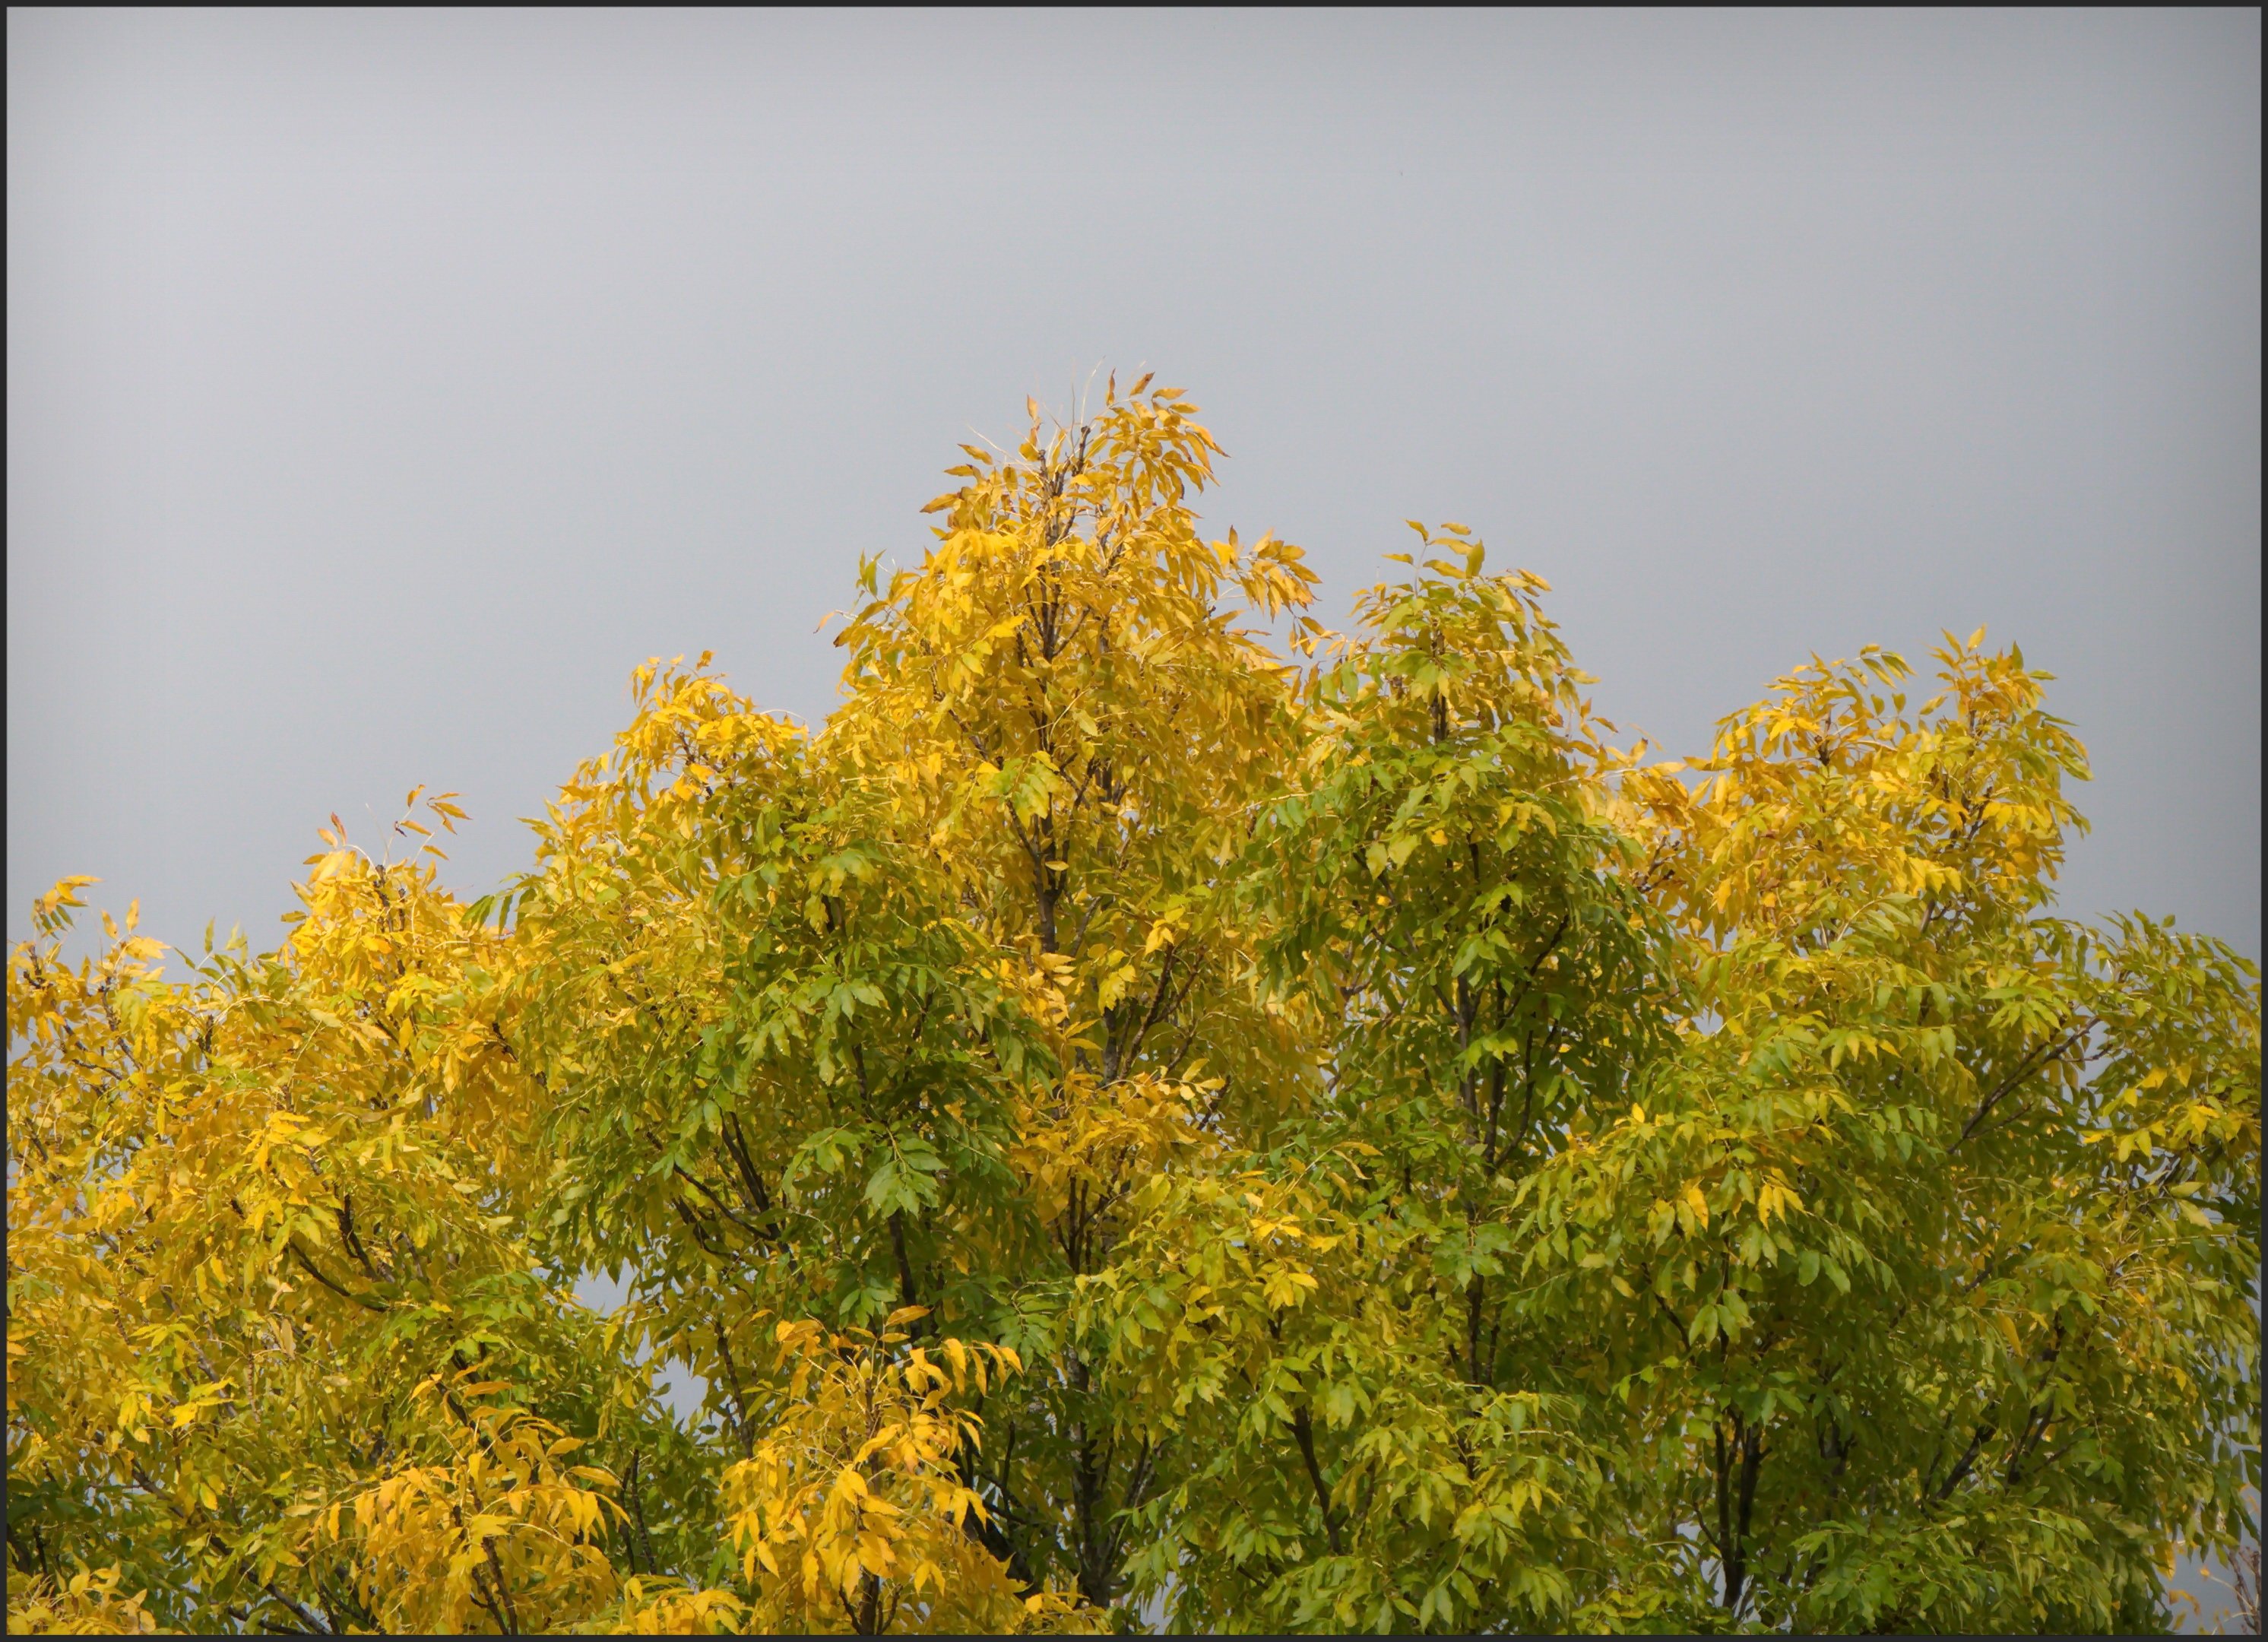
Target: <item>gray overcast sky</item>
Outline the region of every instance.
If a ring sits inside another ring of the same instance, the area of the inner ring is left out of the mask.
[[[477,892],[527,858],[521,816],[620,725],[638,659],[705,649],[760,703],[817,718],[833,702],[838,657],[817,623],[844,602],[862,549],[914,558],[954,440],[1015,431],[1027,392],[1059,405],[1097,363],[1186,384],[1231,453],[1208,525],[1276,530],[1310,549],[1333,620],[1418,517],[1471,523],[1504,560],[1539,571],[1605,711],[1683,752],[1790,664],[1880,641],[1921,660],[1941,627],[2020,640],[2096,756],[2066,906],[2163,911],[2260,952],[2260,20],[2258,13],[944,14],[10,12],[8,43],[8,929],[56,876],[91,872],[170,940],[239,920],[262,946],[328,811],[372,840],[411,784],[460,789],[475,817],[453,880]]]

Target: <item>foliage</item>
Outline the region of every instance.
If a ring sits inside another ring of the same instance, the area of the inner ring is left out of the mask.
[[[1729,1616],[1808,1629],[2102,1630],[2157,1624],[2173,1543],[2191,1530],[2225,1544],[2247,1523],[2240,1488],[2257,1475],[2258,972],[2219,946],[2139,918],[2090,931],[2043,915],[2080,750],[2039,704],[2041,676],[1970,643],[1940,651],[1942,691],[1909,715],[1895,656],[1793,674],[1769,702],[1727,721],[1698,797],[1661,776],[1642,784],[1660,898],[1683,923],[1695,1017],[1626,1114],[1594,1125],[1523,1189],[1518,1234],[1538,1317],[1582,1322],[1551,1381],[1618,1402],[1634,1499],[1698,1528]],[[1630,1575],[1675,1586],[1691,1554],[1665,1542],[1658,1572],[1629,1547]]]
[[[604,1469],[555,1463],[579,1442],[681,1443],[599,1323],[533,1267],[516,1227],[529,1093],[504,1041],[493,976],[506,942],[465,922],[423,863],[374,863],[335,834],[313,867],[290,940],[269,958],[210,949],[178,983],[157,973],[158,947],[127,924],[97,961],[66,966],[56,944],[83,880],[68,881],[34,909],[41,938],[11,953],[9,1284],[10,1543],[17,1567],[59,1584],[74,1557],[110,1562],[166,1624],[232,1629],[269,1623],[462,1628],[473,1607],[506,1624],[513,1601],[548,1616],[557,1592],[613,1579],[588,1543],[603,1527],[615,1479]],[[518,1598],[497,1584],[499,1565],[523,1576]]]
[[[1881,651],[1789,674],[1688,769],[1616,748],[1529,574],[1495,574],[1464,526],[1432,529],[1336,636],[1308,617],[1313,578],[1288,543],[1203,539],[1194,508],[1219,450],[1181,394],[1142,381],[1082,423],[968,455],[917,565],[862,563],[839,711],[815,730],[757,711],[700,662],[639,669],[631,723],[549,806],[529,872],[468,907],[440,888],[434,858],[372,859],[333,824],[278,951],[207,943],[170,978],[131,913],[90,960],[62,956],[84,878],[59,884],[9,960],[8,1410],[11,1629],[647,1632],[1099,1630],[1161,1615],[1191,1630],[2116,1630],[2164,1625],[2173,1555],[2257,1539],[2259,976],[2226,946],[2139,915],[2075,924],[2051,899],[2085,756],[2020,654],[1948,639],[1935,689],[1910,708],[1905,663]],[[658,1359],[697,1376],[700,1410],[679,1419],[652,1387]],[[629,1297],[601,1317],[571,1289],[603,1270]],[[413,792],[398,836],[462,813]]]
[[[980,1445],[979,1417],[950,1400],[1020,1366],[1008,1348],[946,1338],[925,1349],[896,1325],[919,1321],[917,1307],[894,1312],[879,1337],[859,1329],[836,1335],[808,1321],[778,1324],[779,1412],[749,1456],[725,1472],[728,1530],[758,1594],[753,1616],[761,1631],[808,1633],[845,1619],[861,1634],[919,1630],[959,1633],[999,1633],[1051,1625],[1072,1616],[1072,1602],[1055,1592],[1020,1596],[1018,1585],[970,1529],[985,1520],[986,1506],[960,1475],[956,1456]]]

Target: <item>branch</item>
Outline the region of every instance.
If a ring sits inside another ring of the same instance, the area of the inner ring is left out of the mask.
[[[344,1244],[355,1255],[373,1282],[391,1281],[391,1274],[381,1276],[355,1226],[350,1194],[344,1194],[335,1217]]]
[[[1140,1504],[1152,1476],[1156,1454],[1152,1440],[1145,1437],[1130,1470],[1123,1508],[1117,1518],[1117,1525],[1108,1539],[1108,1554],[1114,1565],[1118,1561],[1132,1513]]]
[[[387,1302],[350,1292],[327,1276],[317,1268],[299,1244],[295,1233],[285,1245],[309,1275],[340,1296],[374,1312],[384,1313],[391,1308]]]
[[[1688,1337],[1688,1329],[1668,1301],[1656,1292],[1649,1288],[1648,1292],[1677,1331],[1680,1341],[1685,1341]]]
[[[721,1263],[727,1259],[727,1251],[711,1242],[698,1219],[686,1205],[682,1199],[671,1198],[671,1205],[685,1223],[699,1246],[708,1254]]]
[[[733,1410],[737,1433],[748,1453],[753,1454],[754,1430],[747,1415],[736,1365],[730,1351],[728,1337],[720,1317],[711,1317],[712,1326],[725,1377],[725,1382]]]
[[[1999,1101],[2021,1083],[2061,1057],[2065,1050],[2085,1035],[2093,1025],[2092,1020],[2084,1022],[2045,1050],[2027,1057],[2011,1074],[1982,1101],[1957,1138],[1948,1149],[1948,1156],[1974,1134]]]
[[[1983,1447],[1995,1432],[1996,1427],[1992,1420],[1986,1420],[1978,1426],[1967,1448],[1944,1482],[1935,1491],[1935,1499],[1940,1503],[1946,1500],[1968,1474]]]
[[[333,1628],[321,1623],[311,1610],[278,1591],[272,1582],[263,1581],[261,1587],[270,1598],[292,1614],[309,1632],[316,1634],[336,1634]]]
[[[482,1547],[496,1591],[503,1605],[504,1616],[508,1627],[506,1634],[519,1635],[519,1627],[515,1610],[506,1586],[503,1571],[495,1550],[493,1537],[483,1536]]]
[[[741,1184],[747,1194],[752,1206],[758,1213],[771,1214],[771,1201],[760,1173],[754,1167],[736,1113],[726,1115],[720,1134],[740,1173]]]
[[[491,1616],[500,1635],[513,1634],[480,1570],[475,1568],[471,1572],[469,1581],[475,1598]]]
[[[624,1491],[628,1496],[638,1543],[642,1545],[648,1574],[659,1573],[658,1563],[653,1552],[643,1510],[641,1494],[638,1484],[641,1454],[633,1453],[624,1481]],[[632,1555],[633,1572],[637,1572],[637,1557]]]
[[[1103,1079],[1106,1085],[1116,1080],[1119,1071],[1138,1055],[1148,1032],[1154,1027],[1165,1008],[1177,952],[1176,946],[1169,943],[1162,960],[1152,997],[1139,1027],[1122,1043],[1113,1043],[1107,1051]]]
[[[1331,1507],[1327,1489],[1317,1462],[1313,1441],[1311,1419],[1304,1404],[1294,1416],[1292,1428],[1318,1502],[1331,1553],[1336,1556],[1344,1554],[1338,1526]]]
[[[763,1229],[745,1219],[729,1207],[718,1193],[690,1174],[681,1165],[672,1163],[674,1173],[703,1195],[729,1220],[759,1241],[766,1241],[766,1233]]]

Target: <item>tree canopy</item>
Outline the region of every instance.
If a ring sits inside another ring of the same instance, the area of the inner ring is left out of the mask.
[[[1220,451],[1182,394],[1144,380],[1074,427],[1033,421],[1014,453],[968,446],[918,563],[861,563],[839,709],[815,728],[761,711],[701,661],[639,668],[630,723],[548,806],[527,872],[468,905],[442,887],[434,836],[463,812],[415,792],[383,853],[325,828],[281,946],[173,953],[106,914],[94,956],[63,954],[88,878],[59,883],[8,957],[7,1526],[11,1630],[276,1631],[2116,1631],[2165,1625],[2175,1558],[2257,1538],[2261,1072],[2258,969],[2222,944],[2140,914],[2075,923],[2051,899],[2086,755],[2020,652],[1948,637],[1926,684],[1885,651],[1790,672],[1685,765],[1615,745],[1529,574],[1493,572],[1465,526],[1428,527],[1331,632],[1296,547],[1200,535],[1195,506]],[[653,1387],[660,1359],[698,1375],[700,1411],[681,1418]],[[573,1289],[604,1270],[629,1298],[601,1315]]]

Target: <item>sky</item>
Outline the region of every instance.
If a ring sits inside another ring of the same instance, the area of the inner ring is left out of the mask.
[[[328,814],[374,844],[413,784],[464,795],[449,882],[478,895],[531,858],[525,817],[627,720],[626,676],[642,659],[705,651],[757,703],[817,720],[835,700],[840,659],[821,623],[850,601],[858,555],[916,561],[956,441],[1017,433],[1027,394],[1064,409],[1098,369],[1185,386],[1229,453],[1204,527],[1276,532],[1307,548],[1334,622],[1419,518],[1470,524],[1499,563],[1534,570],[1609,718],[1682,755],[1788,666],[1879,642],[1923,666],[1943,629],[2020,643],[2095,755],[2064,904],[2077,916],[2139,906],[2260,953],[2260,21],[2258,12],[1475,13],[77,12],[8,11],[7,928],[65,873],[174,943],[239,923],[264,948]]]
[[[2258,12],[7,12],[7,931],[66,873],[173,943],[237,923],[265,948],[327,815],[374,845],[413,784],[464,795],[449,882],[477,895],[530,860],[525,817],[627,720],[626,677],[643,659],[706,651],[761,705],[823,718],[840,669],[824,620],[850,602],[859,555],[914,562],[957,441],[1019,433],[1026,395],[1065,410],[1099,371],[1184,385],[1229,453],[1205,525],[1306,546],[1335,622],[1420,518],[1472,525],[1498,563],[1535,570],[1607,715],[1681,755],[1793,665],[1881,643],[1922,665],[1944,629],[2020,643],[2095,754],[2064,903],[2076,916],[2140,907],[2260,954],[2260,16]]]

